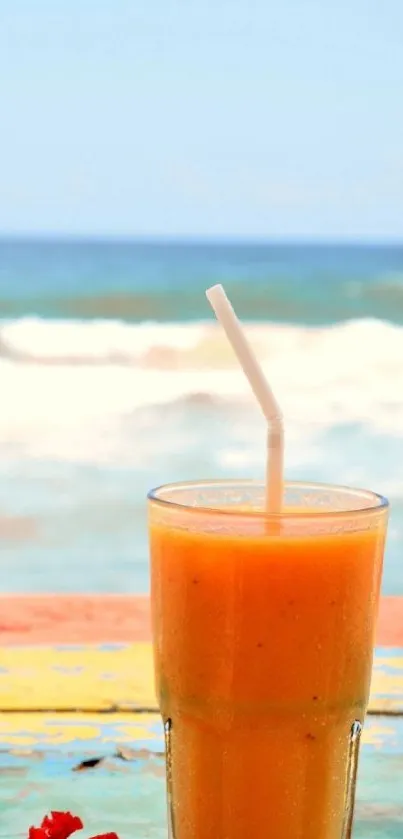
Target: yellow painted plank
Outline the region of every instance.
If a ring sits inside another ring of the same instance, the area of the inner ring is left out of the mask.
[[[391,649],[383,648],[377,652],[374,663],[371,688],[371,694],[369,708],[369,713],[403,713],[403,650]]]
[[[105,746],[114,746],[120,744],[148,745],[148,747],[157,750],[162,750],[162,728],[159,715],[155,713],[141,713],[119,712],[111,714],[99,713],[69,713],[65,712],[49,713],[38,712],[22,713],[0,714],[0,748],[16,749],[22,752],[39,746],[47,748],[68,746],[71,751],[75,746],[82,751],[92,748],[105,751]]]
[[[0,647],[0,710],[78,710],[157,709],[153,681],[152,652],[150,643],[139,643],[131,645],[118,645],[63,647]],[[403,651],[383,648],[378,651],[375,661],[369,710],[373,713],[403,713]]]
[[[76,748],[81,751],[100,750],[106,752],[120,744],[133,745],[138,748],[145,747],[157,752],[163,752],[163,735],[160,717],[158,713],[117,712],[110,715],[103,713],[70,713],[66,712],[50,713],[37,712],[23,713],[0,714],[0,747],[15,750],[22,754],[26,750],[28,755],[33,748],[59,748],[68,747],[70,752]],[[371,748],[382,751],[386,745],[393,750],[403,754],[403,719],[395,717],[379,718],[368,718],[364,728],[363,743]]]
[[[96,646],[19,648],[13,647],[0,648],[0,710],[56,710],[71,709],[90,710],[124,708],[156,709],[153,681],[151,644],[139,643],[134,645],[100,647]]]

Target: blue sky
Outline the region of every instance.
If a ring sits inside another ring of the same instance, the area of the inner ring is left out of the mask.
[[[403,0],[339,0],[335,3],[305,0],[151,0],[1,0],[0,11],[0,232],[66,233],[70,234],[224,236],[284,238],[403,238]]]

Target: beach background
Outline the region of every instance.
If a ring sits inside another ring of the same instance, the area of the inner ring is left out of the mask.
[[[286,474],[288,478],[336,482],[369,488],[389,496],[393,505],[383,587],[385,594],[403,594],[403,364],[403,246],[393,245],[262,244],[225,242],[45,239],[26,240],[15,238],[0,241],[0,592],[148,592],[146,494],[150,487],[172,480],[219,477],[263,477],[266,429],[229,347],[212,317],[204,292],[213,283],[225,284],[283,408],[286,428]]]
[[[254,398],[204,296],[209,285],[224,284],[284,412],[286,478],[350,484],[390,496],[392,506],[381,604],[368,720],[365,726],[354,837],[402,837],[403,699],[403,107],[403,2],[292,0],[270,5],[266,0],[147,0],[68,0],[4,0],[0,4],[0,744],[0,837],[18,839],[50,809],[77,812],[90,835],[116,830],[122,838],[166,836],[162,726],[156,709],[151,645],[146,495],[151,488],[166,482],[215,478],[265,478],[266,428]]]

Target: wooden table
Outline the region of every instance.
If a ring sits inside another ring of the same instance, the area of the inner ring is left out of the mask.
[[[135,597],[29,596],[0,598],[0,839],[26,838],[28,824],[37,823],[47,809],[71,809],[82,815],[89,833],[115,829],[122,839],[166,838],[162,733],[153,694],[148,599]],[[370,706],[362,753],[354,839],[403,839],[403,598],[385,598],[382,603]]]

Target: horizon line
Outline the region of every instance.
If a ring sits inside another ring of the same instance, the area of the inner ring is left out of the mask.
[[[231,234],[226,236],[175,234],[133,234],[58,232],[4,232],[0,231],[0,243],[53,243],[124,244],[175,245],[202,245],[281,246],[364,247],[403,247],[403,236],[377,238],[364,236],[359,237],[291,236],[252,236]]]

